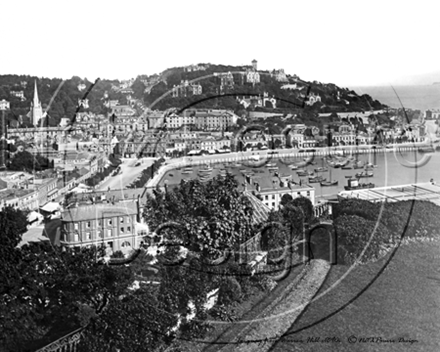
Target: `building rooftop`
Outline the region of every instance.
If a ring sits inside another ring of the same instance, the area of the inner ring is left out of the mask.
[[[111,203],[100,203],[88,205],[83,205],[75,207],[67,208],[62,214],[62,221],[68,222],[72,222],[105,218],[109,218],[117,216],[121,216],[136,215],[138,212],[136,204],[132,202],[121,202],[114,205]]]
[[[245,191],[244,194],[249,200],[252,206],[254,212],[253,216],[253,220],[252,218],[254,224],[259,224],[267,220],[269,212],[271,211],[270,208],[263,203],[257,198],[248,191]]]
[[[279,177],[273,176],[266,177],[268,176],[262,175],[264,176],[250,176],[251,180],[251,184],[247,184],[247,187],[253,190],[257,190],[255,182],[259,185],[260,189],[259,193],[267,193],[275,191],[292,190],[299,192],[301,191],[314,189],[313,187],[307,184],[298,185],[298,184],[292,182],[288,183],[284,181],[282,186],[281,181]],[[286,174],[280,177],[286,177]]]
[[[127,200],[132,200],[139,199],[142,205],[146,200],[146,195],[147,193],[145,188],[131,188],[133,189],[128,189],[97,191],[78,193],[74,194],[68,201],[69,203],[77,201],[80,202],[91,202],[93,198],[95,203],[104,201],[119,202]]]
[[[36,190],[30,189],[6,189],[0,191],[0,200],[5,200],[13,199],[19,197],[21,197],[32,193]]]
[[[337,195],[341,198],[352,198],[368,200],[374,202],[378,202],[382,201],[393,202],[408,200],[425,200],[430,201],[440,206],[440,185],[433,182],[429,183],[423,183],[402,185],[396,186],[380,187],[367,189],[348,191],[342,191]]]

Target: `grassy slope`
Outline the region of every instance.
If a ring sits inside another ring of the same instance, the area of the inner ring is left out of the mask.
[[[389,351],[440,351],[440,242],[426,242],[424,243],[414,243],[400,247],[383,273],[364,293],[337,314],[317,324],[316,323],[344,305],[359,293],[375,276],[390,257],[389,255],[377,262],[356,268],[331,292],[312,303],[290,329],[290,334],[279,340],[272,351]],[[378,343],[349,344],[346,339],[352,335],[359,337],[380,337],[388,340],[401,338],[419,340],[412,345],[405,343]],[[327,279],[319,293],[325,290],[348,270],[347,266],[338,265],[332,268]],[[308,337],[318,337],[322,339],[326,337],[339,337],[340,343],[298,343],[291,341],[301,339],[306,341]]]

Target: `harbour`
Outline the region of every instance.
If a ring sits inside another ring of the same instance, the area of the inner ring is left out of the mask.
[[[344,187],[348,185],[348,181],[352,179],[360,179],[360,183],[372,184],[376,187],[384,187],[408,184],[426,183],[438,177],[440,164],[440,153],[419,153],[415,147],[402,148],[386,152],[374,149],[360,149],[358,153],[347,153],[339,158],[351,158],[352,161],[363,165],[362,167],[353,168],[328,166],[326,160],[329,154],[323,152],[311,157],[303,154],[293,156],[277,155],[261,165],[261,159],[258,164],[244,157],[226,158],[222,156],[222,160],[208,161],[191,160],[191,172],[188,164],[184,170],[189,172],[184,175],[174,172],[173,177],[168,176],[172,171],[171,164],[160,180],[158,185],[163,186],[166,179],[168,186],[177,185],[184,178],[197,178],[199,169],[211,170],[204,178],[220,175],[232,174],[238,179],[239,183],[243,180],[246,174],[258,173],[261,177],[277,175],[291,175],[292,181],[298,184],[310,184],[309,177],[321,176],[320,180],[311,184],[315,189],[316,198],[330,199],[336,197],[339,192],[344,191]],[[326,168],[330,171],[323,171],[309,162],[313,161],[322,168]],[[327,183],[323,186],[320,182],[324,182],[324,178],[334,184]],[[428,162],[415,166],[423,160],[429,160]],[[331,179],[328,177],[331,169]],[[357,174],[365,177],[356,177]],[[308,163],[303,160],[308,158]],[[205,165],[210,165],[209,169]]]

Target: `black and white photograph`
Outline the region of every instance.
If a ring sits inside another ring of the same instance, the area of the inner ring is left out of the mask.
[[[439,63],[440,3],[433,1],[254,1],[24,0],[4,2],[1,7],[0,98],[0,352],[325,352],[440,351],[440,67]]]

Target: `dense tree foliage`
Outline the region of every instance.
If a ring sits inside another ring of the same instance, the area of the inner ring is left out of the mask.
[[[338,239],[342,251],[338,251],[346,262],[354,262],[366,247],[366,251],[360,261],[364,262],[377,257],[381,249],[397,243],[402,239],[410,238],[435,237],[440,236],[440,207],[428,201],[411,200],[391,203],[373,203],[365,200],[353,199],[346,199],[336,205],[333,212]]]
[[[233,248],[238,243],[243,242],[252,236],[252,208],[247,198],[239,193],[236,180],[230,174],[224,178],[218,177],[205,184],[197,180],[191,180],[180,184],[178,188],[163,192],[155,189],[155,195],[148,198],[145,214],[145,219],[153,229],[169,221],[178,221],[183,229],[179,231],[180,240],[191,250],[203,255],[207,255]]]
[[[125,267],[116,268],[103,265],[95,260],[104,254],[99,248],[83,248],[79,250],[68,249],[64,251],[57,247],[53,247],[49,242],[41,242],[25,244],[20,248],[16,247],[26,229],[26,216],[20,211],[8,207],[0,211],[0,219],[2,230],[0,234],[1,251],[0,272],[0,329],[2,333],[0,337],[1,350],[21,351],[29,347],[30,343],[58,335],[61,331],[68,332],[74,328],[88,323],[89,311],[95,312],[101,309],[107,300],[113,297],[118,297],[132,280],[132,273]]]
[[[73,118],[78,108],[78,100],[84,98],[88,89],[94,82],[74,76],[71,79],[63,80],[56,78],[41,78],[23,75],[0,75],[0,100],[5,99],[11,102],[11,109],[7,114],[8,121],[13,120],[18,120],[19,115],[26,116],[30,110],[30,102],[32,101],[34,93],[34,82],[37,81],[38,95],[44,109],[46,109],[49,116],[49,126],[56,126],[62,117],[66,117]],[[105,100],[104,96],[107,91],[108,99],[119,99],[121,104],[125,104],[126,100],[123,94],[112,89],[113,84],[118,86],[118,81],[104,79],[97,82],[87,96],[89,103],[89,107],[88,111],[98,114],[106,113]],[[11,91],[23,91],[26,100],[22,101],[18,98],[12,95]],[[82,90],[77,89],[80,83],[86,84],[86,89]]]
[[[8,162],[7,166],[8,170],[15,171],[26,171],[28,172],[41,171],[49,168],[53,168],[53,162],[51,162],[46,158],[40,154],[34,155],[26,151],[18,152],[13,156],[13,158]]]
[[[200,108],[226,108],[238,111],[242,109],[235,98],[261,95],[265,92],[277,99],[277,110],[282,112],[286,111],[293,112],[301,111],[317,117],[317,112],[346,111],[368,111],[372,109],[380,109],[384,106],[367,95],[359,96],[353,91],[342,89],[333,84],[326,84],[315,82],[296,81],[290,78],[290,83],[296,83],[301,90],[290,90],[281,88],[284,83],[279,82],[268,72],[260,72],[260,83],[253,85],[246,82],[238,71],[245,71],[248,67],[240,66],[210,65],[204,71],[187,72],[182,68],[174,68],[166,70],[161,76],[165,79],[152,89],[151,93],[145,95],[145,103],[150,104],[154,103],[156,109],[165,109],[171,107],[186,108],[194,104]],[[170,94],[163,95],[170,92],[173,87],[180,84],[182,80],[190,81],[202,77],[204,77],[196,82],[202,84],[203,94],[198,96],[184,97],[174,97]],[[220,78],[213,73],[221,73],[233,72],[234,86],[226,87],[220,92]],[[309,106],[304,104],[307,98],[306,93],[310,87],[310,93],[321,95],[322,102]],[[258,111],[274,111],[273,107],[257,107]],[[251,106],[249,110],[256,109]],[[159,96],[163,98],[158,101]]]

